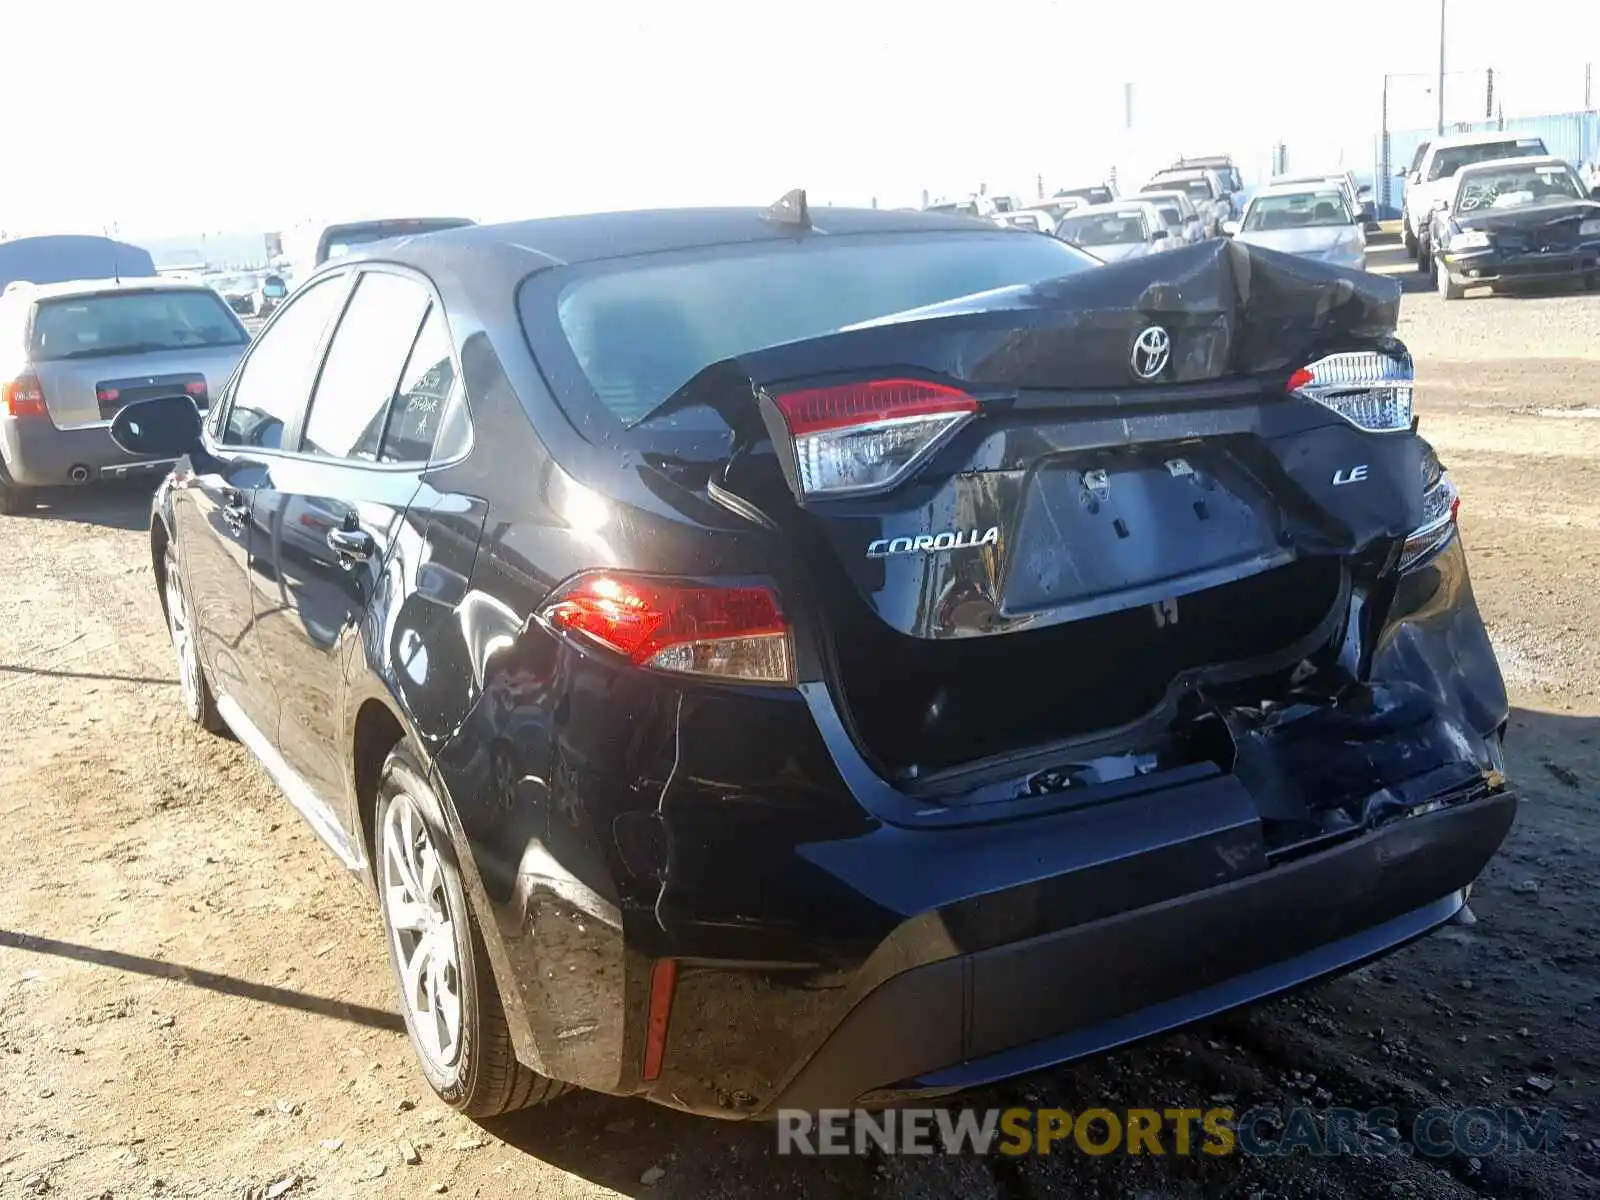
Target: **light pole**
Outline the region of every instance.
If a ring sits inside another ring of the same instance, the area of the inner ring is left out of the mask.
[[[1445,111],[1444,88],[1446,69],[1446,40],[1445,36],[1446,0],[1440,0],[1439,31],[1439,51],[1437,89],[1437,115],[1436,134],[1442,136],[1445,129]]]

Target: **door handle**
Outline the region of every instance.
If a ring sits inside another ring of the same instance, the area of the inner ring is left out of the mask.
[[[376,552],[376,544],[371,535],[364,530],[340,527],[330,530],[326,536],[327,544],[335,553],[341,565],[348,568],[355,563],[368,561]]]

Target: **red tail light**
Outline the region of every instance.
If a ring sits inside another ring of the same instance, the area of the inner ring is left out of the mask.
[[[97,401],[102,404],[113,403],[119,399],[120,393],[118,389],[112,388],[107,388],[97,391]]]
[[[828,496],[885,490],[905,478],[979,408],[976,400],[964,391],[941,384],[910,379],[888,379],[793,391],[775,395],[774,402],[793,440],[799,485],[806,496]]]
[[[199,380],[190,382],[185,385],[185,392],[192,397],[199,398],[204,398],[208,393],[208,386],[205,380]]]
[[[24,374],[0,386],[0,405],[11,417],[44,417],[48,415],[40,382],[36,377],[30,374]]]
[[[786,684],[794,681],[794,657],[790,632],[775,594],[766,587],[711,587],[615,573],[594,573],[580,576],[561,588],[541,608],[537,616],[545,625],[619,655],[635,665],[672,672],[747,682]]]

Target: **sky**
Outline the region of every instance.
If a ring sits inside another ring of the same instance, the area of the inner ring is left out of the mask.
[[[0,21],[8,53],[0,121],[0,229],[12,233],[111,228],[125,236],[291,227],[295,222],[428,212],[491,220],[574,211],[698,203],[762,203],[797,185],[819,200],[896,205],[976,189],[1031,192],[1037,174],[1053,186],[1114,163],[1222,150],[1246,159],[1285,139],[1299,169],[1334,165],[1377,131],[1381,77],[1391,72],[1393,127],[1433,124],[1439,0],[1390,0],[1385,6],[1262,0],[1148,0],[1136,8],[1103,0],[1009,0],[990,6],[896,0],[687,0],[570,5],[474,0],[378,6],[335,0],[79,2],[11,5]],[[1600,62],[1600,5],[1588,0],[1447,0],[1448,119],[1481,118],[1486,66],[1509,115],[1581,108],[1586,56]],[[1133,82],[1133,130],[1125,130],[1125,83]]]

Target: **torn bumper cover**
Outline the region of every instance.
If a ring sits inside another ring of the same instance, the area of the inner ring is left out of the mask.
[[[1400,820],[1317,854],[1164,902],[1156,902],[1043,935],[913,968],[887,981],[856,1006],[815,1056],[770,1102],[768,1110],[868,1103],[971,1087],[1103,1051],[1353,967],[1428,932],[1454,915],[1465,901],[1463,891],[1495,852],[1512,823],[1515,801],[1505,792]],[[1163,869],[1170,847],[1119,863],[1129,879],[1142,869]],[[1208,798],[1220,808],[1227,803],[1220,790]]]
[[[866,834],[797,847],[847,922],[884,930],[867,948],[843,931],[805,946],[823,962],[749,965],[709,958],[681,964],[663,1078],[640,1089],[661,1102],[723,1117],[770,1116],[779,1108],[842,1106],[941,1094],[1083,1057],[1347,970],[1449,921],[1513,824],[1517,802],[1500,768],[1499,735],[1508,711],[1503,685],[1472,594],[1458,537],[1407,574],[1371,647],[1370,689],[1352,709],[1256,729],[1242,739],[1233,771],[1191,766],[1054,798],[1070,806],[1025,819],[916,829],[883,825]],[[1337,815],[1324,833],[1275,848],[1270,832],[1279,815],[1309,809]],[[682,911],[674,930],[692,936],[691,913]],[[774,887],[794,874],[767,863]],[[745,853],[759,861],[764,847],[751,841]]]

